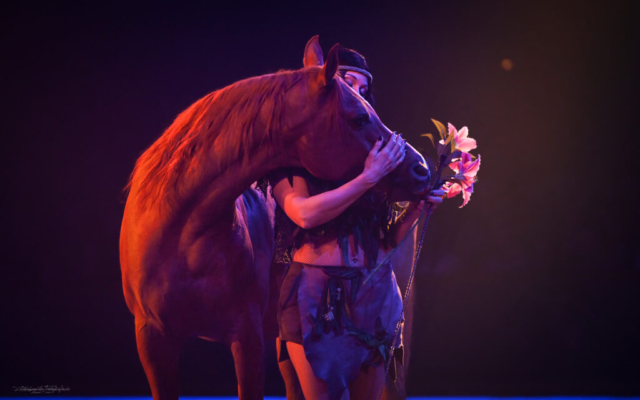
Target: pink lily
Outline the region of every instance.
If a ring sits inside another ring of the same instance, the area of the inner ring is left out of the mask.
[[[467,186],[463,189],[459,184],[450,182],[446,182],[443,186],[443,190],[447,191],[447,198],[451,198],[454,197],[462,192],[463,198],[463,204],[459,208],[463,207],[468,203],[473,192],[473,184]]]
[[[447,192],[447,198],[452,198],[462,192],[464,202],[459,208],[464,207],[468,202],[473,191],[473,185],[477,178],[476,177],[480,164],[480,154],[475,161],[471,161],[471,155],[468,153],[462,153],[459,161],[453,162],[448,166],[456,172],[455,177],[461,183],[448,181],[443,185],[443,189]]]
[[[462,151],[460,159],[449,164],[449,167],[456,173],[455,177],[470,184],[473,182],[476,175],[479,170],[480,164],[480,154],[475,161],[472,161],[472,158],[470,154]]]
[[[477,148],[476,140],[468,137],[468,129],[466,126],[462,128],[458,131],[451,123],[448,123],[448,127],[449,131],[448,134],[449,136],[453,134],[454,136],[453,140],[455,141],[455,148],[463,152],[467,152]],[[445,145],[445,141],[441,139],[439,142],[441,145]]]

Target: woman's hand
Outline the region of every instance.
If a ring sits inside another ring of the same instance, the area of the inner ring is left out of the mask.
[[[376,142],[369,153],[365,163],[364,169],[362,174],[368,182],[374,184],[396,168],[403,161],[406,154],[406,140],[402,138],[401,134],[399,135],[394,132],[392,136],[385,146],[381,149],[383,141],[381,138]]]
[[[442,203],[445,192],[444,190],[433,190],[429,192],[429,196],[425,199],[421,200],[416,203],[412,203],[412,206],[414,206],[413,211],[409,211],[413,218],[412,222],[418,217],[424,208],[426,202],[431,203],[431,210],[434,211],[438,205]]]

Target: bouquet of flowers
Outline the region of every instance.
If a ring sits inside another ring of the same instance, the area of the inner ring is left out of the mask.
[[[463,197],[463,203],[459,208],[463,207],[469,202],[477,176],[480,165],[480,155],[475,156],[468,152],[477,148],[476,140],[468,137],[469,130],[466,126],[458,130],[449,122],[447,131],[442,123],[436,120],[432,119],[437,128],[441,138],[436,146],[434,135],[428,133],[420,136],[428,137],[437,149],[438,159],[437,167],[429,156],[424,156],[432,176],[428,191],[440,189],[444,190],[448,199],[462,193]],[[446,165],[456,173],[442,178],[442,173]]]

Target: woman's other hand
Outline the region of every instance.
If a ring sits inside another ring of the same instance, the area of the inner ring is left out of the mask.
[[[417,219],[424,208],[427,202],[431,204],[431,211],[435,210],[437,206],[443,202],[443,197],[441,197],[445,195],[445,190],[431,190],[427,198],[411,204],[410,207],[409,214],[412,216],[408,218],[413,222]]]
[[[370,182],[374,184],[396,168],[403,161],[406,154],[406,140],[400,135],[394,133],[385,146],[381,149],[383,141],[381,138],[376,142],[367,157],[362,175]]]
[[[429,195],[426,200],[427,202],[431,203],[431,209],[434,210],[437,206],[443,202],[443,196],[445,195],[445,191],[443,190],[433,190],[429,192]],[[424,207],[425,200],[421,200],[420,203],[422,203],[422,207]],[[421,207],[419,211],[422,211]]]

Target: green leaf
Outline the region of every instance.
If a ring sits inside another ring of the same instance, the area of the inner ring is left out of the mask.
[[[454,139],[455,135],[452,135],[454,134],[448,136],[446,142],[445,140],[445,145],[451,143],[453,140],[454,144],[456,142],[452,139]]]
[[[428,137],[431,141],[433,146],[436,147],[435,141],[433,135],[429,133],[425,134],[422,134],[421,137]]]
[[[436,126],[438,130],[443,141],[444,141],[447,135],[447,131],[444,125],[440,122],[434,119],[431,119],[432,121]]]

